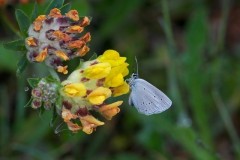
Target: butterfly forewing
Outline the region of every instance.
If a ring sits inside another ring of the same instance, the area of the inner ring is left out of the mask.
[[[144,114],[147,115],[155,114],[160,113],[164,111],[170,107],[172,103],[170,99],[161,91],[159,89],[152,85],[148,82],[142,79],[138,78],[136,79],[134,79],[134,80],[131,87],[132,91],[129,98],[129,103],[130,105],[133,104],[139,112]]]

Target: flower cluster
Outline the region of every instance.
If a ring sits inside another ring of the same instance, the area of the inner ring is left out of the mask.
[[[40,80],[39,81],[36,87],[33,88],[31,93],[32,97],[32,108],[37,109],[41,107],[42,106],[44,106],[45,109],[48,110],[54,105],[55,105],[58,94],[58,86],[57,84],[53,82],[50,82],[46,79],[44,78]]]
[[[90,114],[93,109],[98,112],[107,119],[109,120],[120,111],[119,107],[124,101],[119,101],[109,104],[106,103],[106,100],[111,96],[115,97],[129,92],[129,85],[124,81],[124,77],[128,74],[128,65],[125,57],[120,57],[119,53],[114,50],[107,50],[100,56],[94,60],[83,62],[80,68],[71,73],[67,79],[62,82],[62,88],[59,90],[63,100],[62,103],[62,117],[67,124],[69,129],[74,132],[75,132],[81,129],[87,134],[91,134],[96,127],[104,124],[105,123],[100,121]],[[76,123],[76,119],[80,119],[81,125]]]
[[[26,47],[28,50],[27,57],[30,62],[45,62],[49,66],[55,69],[59,72],[64,74],[68,74],[67,65],[63,65],[63,62],[72,59],[76,57],[83,56],[90,50],[87,44],[91,39],[90,33],[89,32],[82,34],[86,26],[90,24],[90,21],[88,17],[84,17],[80,18],[76,10],[71,10],[63,16],[58,8],[53,8],[48,15],[40,15],[35,19],[33,23],[29,28],[28,33],[29,37],[26,38],[25,43]]]
[[[47,11],[50,10],[48,15],[39,15],[28,28],[28,31],[22,30],[22,35],[28,34],[27,39],[25,36],[25,44],[27,52],[23,63],[18,64],[25,64],[26,60],[31,62],[42,63],[54,69],[50,71],[51,76],[44,78],[29,78],[28,81],[32,89],[30,103],[32,108],[44,110],[53,110],[53,120],[57,114],[61,117],[66,124],[69,130],[75,133],[81,130],[87,134],[91,134],[98,126],[104,125],[103,121],[98,119],[93,115],[100,115],[106,119],[111,120],[113,116],[120,112],[119,106],[124,102],[122,100],[114,101],[114,99],[108,100],[112,97],[116,97],[129,93],[129,86],[124,79],[129,74],[128,65],[126,61],[126,57],[121,57],[117,51],[113,50],[107,50],[101,55],[88,61],[80,60],[80,65],[65,79],[61,79],[55,71],[68,75],[68,67],[66,62],[75,58],[79,59],[87,53],[91,49],[87,46],[91,39],[90,33],[83,30],[90,24],[90,20],[87,16],[81,18],[76,10],[67,10],[68,6],[58,3],[58,0],[52,0]],[[18,19],[25,16],[30,19],[23,11],[18,11]],[[20,28],[26,27],[23,23],[19,23]],[[34,16],[38,13],[34,10]],[[16,42],[22,43],[21,40]],[[53,6],[59,8],[52,8]],[[62,14],[60,8],[64,14]],[[26,66],[20,66],[24,68]]]

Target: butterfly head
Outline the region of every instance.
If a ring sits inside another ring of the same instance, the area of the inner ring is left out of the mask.
[[[130,78],[126,80],[130,86],[131,88],[134,83],[134,80],[138,78],[138,74],[137,73],[133,73]]]

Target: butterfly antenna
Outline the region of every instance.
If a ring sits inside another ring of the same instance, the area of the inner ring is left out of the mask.
[[[135,56],[136,68],[137,68],[136,73],[138,76],[138,64],[137,57]]]

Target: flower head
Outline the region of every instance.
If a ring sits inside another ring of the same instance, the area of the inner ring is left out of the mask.
[[[90,20],[86,17],[80,18],[76,10],[70,10],[66,15],[62,15],[60,10],[56,8],[53,8],[48,15],[40,15],[34,20],[33,24],[29,27],[28,32],[29,37],[26,38],[25,43],[26,47],[28,50],[27,57],[30,62],[40,62],[38,63],[45,62],[49,66],[55,69],[60,73],[67,74],[67,66],[63,66],[63,61],[67,61],[72,59],[76,57],[83,56],[90,50],[87,44],[91,39],[90,33],[81,34],[86,26],[90,24]]]
[[[43,78],[39,80],[37,84],[32,90],[31,95],[32,93],[32,105],[31,103],[32,108],[36,109],[41,107],[43,105],[46,110],[50,109],[56,102],[58,94],[58,85],[56,83],[46,80],[48,79]]]
[[[124,57],[120,57],[119,53],[113,50],[109,50],[105,51],[103,55],[94,60],[83,62],[80,68],[72,72],[66,80],[62,82],[62,88],[59,90],[63,100],[62,106],[63,108],[62,112],[62,116],[64,120],[67,124],[69,129],[74,132],[81,130],[86,133],[90,134],[94,131],[96,127],[104,124],[104,122],[100,121],[94,117],[91,113],[95,111],[99,112],[102,116],[109,120],[118,113],[121,111],[119,107],[124,101],[119,101],[109,104],[107,103],[107,99],[112,96],[116,97],[129,92],[129,85],[124,81],[124,77],[128,74],[128,64],[125,62],[126,58]],[[77,120],[78,118],[81,125],[75,123],[71,120]],[[111,60],[111,54],[113,54],[113,60]]]

